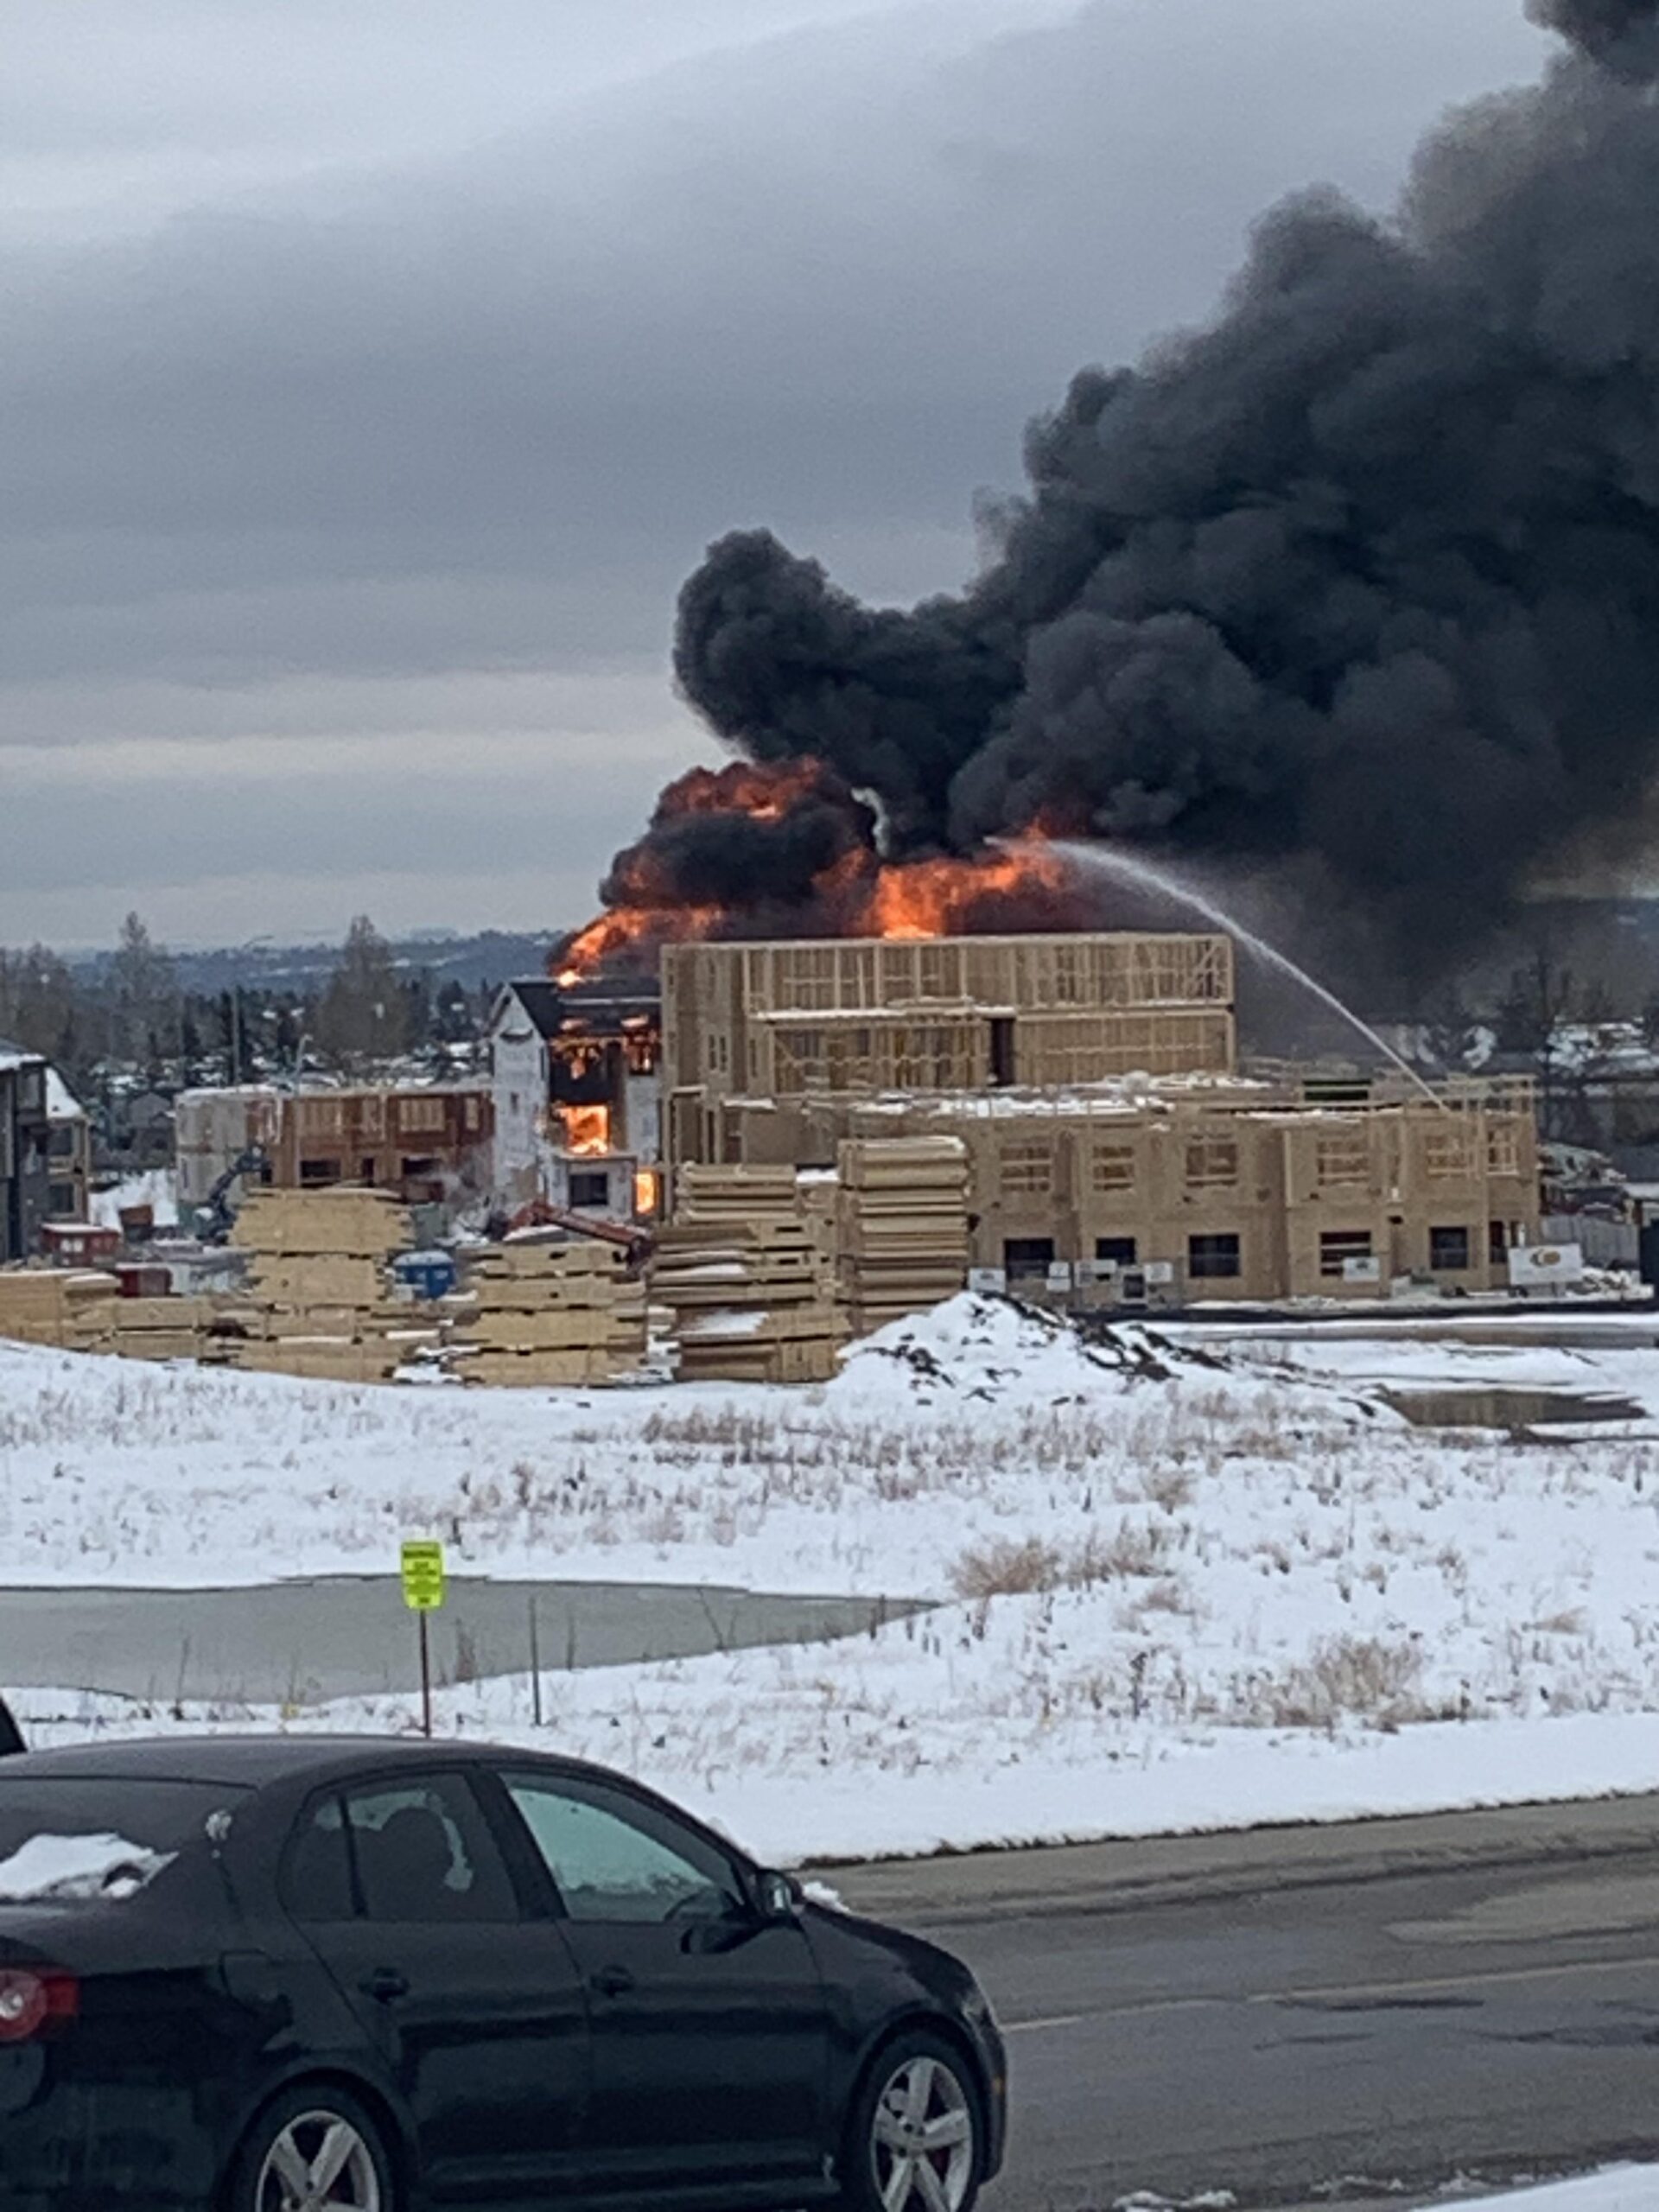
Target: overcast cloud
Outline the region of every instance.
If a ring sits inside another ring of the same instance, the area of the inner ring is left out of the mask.
[[[956,0],[945,9],[798,0],[82,0],[73,10],[0,2],[0,277],[9,302],[0,365],[0,939],[103,940],[135,902],[175,942],[335,931],[364,906],[385,925],[559,925],[584,917],[609,850],[635,832],[660,781],[714,747],[669,693],[665,655],[675,589],[709,537],[765,521],[864,592],[901,599],[959,582],[973,563],[973,496],[1014,487],[1021,428],[1086,360],[1118,359],[1211,306],[1254,216],[1282,191],[1319,178],[1386,205],[1424,126],[1446,104],[1536,73],[1545,48],[1510,0]]]

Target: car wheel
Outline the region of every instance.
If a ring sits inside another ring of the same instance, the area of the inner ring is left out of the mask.
[[[227,2202],[228,2212],[398,2212],[397,2195],[391,2164],[379,2129],[364,2108],[347,2094],[328,2084],[308,2088],[302,2085],[276,2101],[256,2122],[238,2159]]]
[[[930,2033],[907,2034],[881,2052],[867,2077],[854,2109],[847,2148],[842,2212],[971,2212],[978,2193],[983,2156],[981,2097],[969,2065],[950,2043]]]

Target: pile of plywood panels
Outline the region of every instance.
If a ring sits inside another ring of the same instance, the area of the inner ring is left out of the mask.
[[[942,1136],[843,1141],[839,1147],[836,1242],[842,1290],[856,1334],[865,1335],[890,1321],[931,1307],[964,1289],[969,1264],[969,1166],[966,1147],[959,1137]]]
[[[209,1332],[220,1320],[220,1302],[207,1296],[121,1296],[116,1277],[103,1272],[32,1268],[0,1273],[0,1338],[76,1351],[111,1353],[128,1357],[162,1360],[200,1357]]]
[[[63,1349],[100,1350],[106,1347],[110,1310],[116,1301],[116,1278],[101,1271],[28,1268],[0,1272],[0,1339]]]
[[[833,1296],[833,1275],[822,1238],[810,1224],[794,1168],[688,1167],[677,1183],[675,1221],[658,1234],[652,1267],[652,1295],[672,1313],[682,1380],[769,1382],[821,1382],[834,1375],[845,1331]]]
[[[248,1199],[236,1218],[235,1243],[248,1253],[247,1299],[235,1310],[244,1337],[234,1347],[235,1363],[248,1370],[347,1382],[388,1381],[401,1365],[437,1347],[439,1331],[411,1325],[408,1306],[393,1300],[387,1272],[389,1260],[412,1243],[409,1211],[386,1192],[348,1188],[314,1192],[260,1191]]]
[[[219,1319],[219,1302],[205,1295],[120,1296],[111,1300],[105,1314],[106,1341],[103,1348],[124,1357],[159,1360],[200,1357],[210,1331]]]
[[[665,1314],[652,1310],[643,1281],[631,1270],[626,1249],[604,1243],[534,1234],[479,1249],[465,1261],[463,1290],[448,1300],[451,1370],[465,1382],[495,1387],[601,1387],[666,1376]]]
[[[281,1259],[331,1259],[353,1256],[384,1263],[410,1243],[409,1211],[389,1193],[371,1189],[342,1187],[313,1191],[263,1189],[250,1196],[236,1217],[234,1242],[263,1262]]]

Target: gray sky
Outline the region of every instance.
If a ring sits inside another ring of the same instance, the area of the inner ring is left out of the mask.
[[[105,941],[134,903],[175,943],[336,933],[361,909],[383,925],[553,926],[585,918],[608,853],[635,833],[661,781],[717,748],[671,696],[665,667],[674,591],[710,537],[765,521],[861,592],[903,600],[960,582],[974,563],[973,498],[1016,485],[1020,430],[1085,361],[1119,359],[1211,306],[1255,215],[1283,190],[1322,179],[1386,205],[1424,126],[1447,104],[1537,73],[1546,46],[1505,0],[0,0],[0,940]]]

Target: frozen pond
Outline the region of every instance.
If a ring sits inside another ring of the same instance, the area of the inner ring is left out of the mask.
[[[299,1704],[417,1688],[416,1618],[404,1608],[398,1578],[339,1576],[236,1589],[0,1588],[0,1687],[94,1689],[152,1700],[227,1699]],[[435,1677],[442,1681],[531,1671],[533,1638],[543,1669],[601,1667],[780,1643],[809,1643],[863,1632],[922,1608],[913,1601],[770,1593],[684,1585],[528,1581],[451,1577],[445,1607],[429,1617]]]

